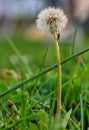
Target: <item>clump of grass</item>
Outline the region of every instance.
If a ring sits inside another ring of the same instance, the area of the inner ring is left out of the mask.
[[[87,101],[88,101],[85,95],[82,99],[83,100],[77,99],[77,101],[75,103],[75,107],[71,107],[67,104],[73,103],[76,98],[74,97],[72,97],[68,103],[63,102],[63,103],[67,109],[67,106],[70,110],[72,108],[72,112],[71,113],[75,113],[72,115],[73,119],[70,118],[70,113],[69,116],[68,117],[69,121],[67,120],[66,121],[63,119],[66,119],[65,116],[65,109],[62,109],[62,112],[64,116],[59,119],[53,119],[53,115],[54,111],[53,111],[50,103],[49,100],[50,97],[54,97],[55,98],[57,93],[57,89],[55,90],[56,83],[55,85],[54,81],[55,81],[53,77],[52,77],[51,81],[53,81],[52,86],[52,91],[46,93],[48,94],[44,96],[43,97],[44,87],[45,87],[48,92],[48,86],[50,87],[50,80],[51,72],[49,76],[46,75],[46,73],[50,72],[56,68],[57,68],[57,64],[50,67],[39,73],[31,78],[25,80],[18,84],[17,81],[18,80],[14,81],[15,84],[15,81],[17,85],[13,86],[8,88],[9,87],[2,82],[0,84],[1,87],[0,92],[1,93],[0,96],[0,106],[0,114],[0,129],[4,130],[7,129],[16,129],[20,128],[21,129],[23,125],[23,128],[31,129],[35,130],[36,129],[40,130],[41,129],[50,130],[51,128],[58,129],[66,129],[63,127],[64,125],[64,122],[62,127],[61,125],[61,122],[65,121],[65,125],[66,124],[68,125],[65,127],[70,127],[71,129],[75,129],[79,130],[80,129],[79,122],[78,123],[79,118],[76,115],[77,111],[79,116],[80,115],[78,111],[80,110],[79,106],[80,106],[82,100]],[[80,92],[78,84],[79,84],[79,77],[81,77],[81,74],[78,74],[74,79],[69,78],[68,81],[67,81],[63,83],[63,94],[65,89],[67,95],[71,90],[71,84],[73,80],[75,87],[73,88],[76,96],[77,97]],[[71,61],[70,63],[72,64],[72,60],[78,56],[83,54],[89,51],[89,49],[86,49],[82,51],[77,53],[70,57],[62,61],[61,64],[62,65],[66,64],[69,61]],[[18,116],[18,119],[15,118],[16,116],[13,110],[8,109],[7,104],[8,99],[9,99],[14,102],[15,105],[19,113],[17,116]],[[40,90],[39,96],[37,92],[35,92],[31,95],[32,90],[33,86],[33,82],[36,78],[36,81],[38,78],[38,84],[36,84],[36,87],[40,87],[41,84],[42,88],[41,86],[42,93]],[[82,77],[84,74],[84,78],[87,72],[88,74],[88,69],[87,71],[85,67],[84,73],[82,73]],[[8,117],[7,116],[7,112],[8,114],[11,110],[13,114]],[[66,97],[66,101],[68,101],[69,99],[67,99],[69,95],[69,97],[70,99],[70,94]],[[49,111],[53,112],[52,113],[50,117],[49,116]],[[86,119],[86,123],[88,120],[88,114]],[[54,125],[58,122],[60,122],[56,126]],[[66,90],[66,85],[68,86],[67,91]],[[21,88],[24,87],[23,92]],[[86,91],[88,91],[88,87],[87,86]],[[86,106],[87,111],[88,113],[88,110]],[[9,85],[11,81],[9,81]],[[14,78],[11,79],[14,80]],[[66,114],[68,114],[67,111]],[[81,111],[82,113],[82,108]],[[44,76],[45,74],[45,78]],[[76,83],[75,81],[76,79]],[[8,120],[9,118],[9,122]]]

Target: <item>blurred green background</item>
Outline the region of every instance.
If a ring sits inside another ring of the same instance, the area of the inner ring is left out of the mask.
[[[50,6],[59,7],[63,8],[63,9],[68,17],[68,23],[66,29],[62,32],[60,40],[61,60],[62,60],[74,53],[75,53],[89,46],[89,36],[88,38],[89,30],[89,3],[88,1],[78,0],[80,1],[74,0],[65,0],[67,1],[61,0],[48,0],[50,1],[44,0],[35,1],[37,0],[30,1],[32,0],[23,1],[19,0],[15,0],[9,1],[11,0],[4,1],[6,0],[0,0],[0,68],[1,76],[5,68],[11,69],[15,69],[19,74],[21,71],[30,73],[38,72],[38,68],[39,68],[39,70],[42,65],[44,69],[45,68],[52,65],[56,62],[55,58],[54,49],[54,45],[52,39],[46,37],[37,29],[36,24],[36,19],[38,14],[42,9],[47,7]],[[87,58],[89,54],[86,54],[86,55],[85,59],[87,63]],[[75,39],[74,37],[75,34]],[[74,46],[73,44],[74,41]]]

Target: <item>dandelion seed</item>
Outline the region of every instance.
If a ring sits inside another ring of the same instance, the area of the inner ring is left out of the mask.
[[[38,18],[36,22],[37,22],[37,26],[41,32],[48,35],[49,34],[53,34],[53,31],[57,32],[56,33],[56,34],[60,34],[60,33],[65,26],[66,26],[68,18],[67,20],[67,18],[62,9],[58,8],[57,9],[52,7],[47,8],[49,9],[45,9],[42,11],[41,12],[38,16]]]

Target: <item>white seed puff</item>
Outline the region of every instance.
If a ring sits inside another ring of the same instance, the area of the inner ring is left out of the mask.
[[[65,26],[66,26],[68,19],[66,15],[64,13],[62,9],[58,8],[48,7],[50,8],[45,9],[39,13],[38,17],[37,21],[36,19],[38,29],[43,33],[48,35],[49,34],[53,34],[53,30],[54,31],[58,34],[60,34],[60,33]]]

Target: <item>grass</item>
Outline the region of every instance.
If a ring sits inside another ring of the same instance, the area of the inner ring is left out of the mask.
[[[88,77],[89,69],[89,57],[88,59],[89,51],[89,46],[88,48],[89,41],[88,37],[84,37],[81,45],[77,52],[73,51],[75,43],[73,42],[74,46],[71,46],[71,43],[62,43],[60,46],[61,55],[62,75],[62,116],[59,118],[55,118],[55,109],[57,91],[56,84],[57,79],[56,70],[57,66],[55,58],[54,49],[54,45],[49,42],[49,47],[47,44],[43,44],[48,41],[40,41],[30,40],[20,35],[10,36],[5,37],[0,40],[0,63],[1,61],[0,68],[1,73],[0,76],[1,77],[0,84],[0,130],[53,130],[65,130],[69,129],[74,130],[87,130],[89,126],[89,75]],[[8,106],[8,100],[12,101],[12,106]],[[69,55],[72,50],[73,55]]]

